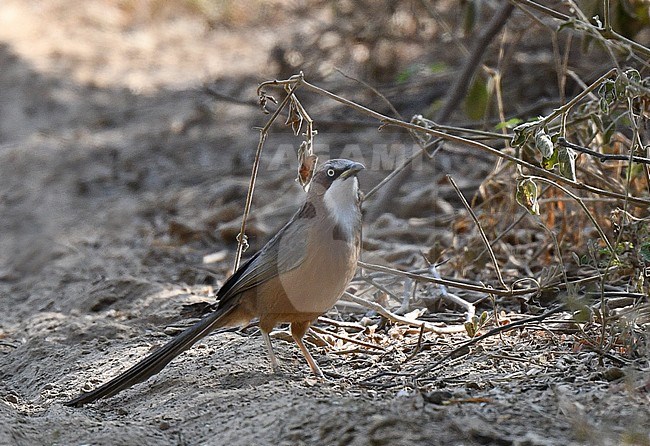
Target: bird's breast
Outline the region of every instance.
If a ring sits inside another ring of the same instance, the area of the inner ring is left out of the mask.
[[[355,273],[359,250],[358,237],[340,237],[335,224],[319,226],[318,230],[309,234],[303,261],[297,267],[278,276],[287,303],[298,313],[323,313],[333,306],[348,286]]]

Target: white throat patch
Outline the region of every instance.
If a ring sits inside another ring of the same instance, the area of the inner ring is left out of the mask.
[[[328,210],[336,222],[347,235],[353,232],[358,221],[358,178],[354,177],[342,180],[337,178],[331,185],[324,195],[324,202]]]

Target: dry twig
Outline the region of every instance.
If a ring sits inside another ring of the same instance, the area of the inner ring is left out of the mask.
[[[425,321],[419,321],[411,320],[396,314],[386,309],[382,306],[378,304],[358,297],[348,292],[344,292],[343,298],[363,306],[376,312],[382,316],[396,323],[400,323],[423,329],[428,332],[432,332],[438,334],[445,334],[463,332],[465,331],[464,326],[437,327]]]

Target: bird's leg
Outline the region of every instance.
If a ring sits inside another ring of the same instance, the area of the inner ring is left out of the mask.
[[[323,373],[316,362],[311,355],[304,344],[302,339],[308,328],[309,328],[310,322],[292,322],[291,325],[291,333],[294,340],[299,347],[303,355],[307,361],[313,373],[320,378],[324,378]]]
[[[264,330],[260,330],[265,344],[267,348],[268,355],[271,363],[272,369],[274,373],[279,373],[279,367],[277,359],[274,353],[270,337],[268,332]]]

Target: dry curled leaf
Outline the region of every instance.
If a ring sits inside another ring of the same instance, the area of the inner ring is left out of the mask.
[[[298,180],[301,186],[304,188],[311,182],[314,173],[318,158],[315,154],[303,154],[298,173]]]
[[[265,114],[269,114],[270,112],[267,108],[268,101],[273,103],[276,104],[279,102],[273,97],[274,96],[268,95],[262,90],[259,95],[259,104],[262,110]]]
[[[302,115],[299,110],[296,99],[292,97],[289,104],[289,110],[287,118],[285,125],[290,125],[295,136],[299,135],[304,119]]]

